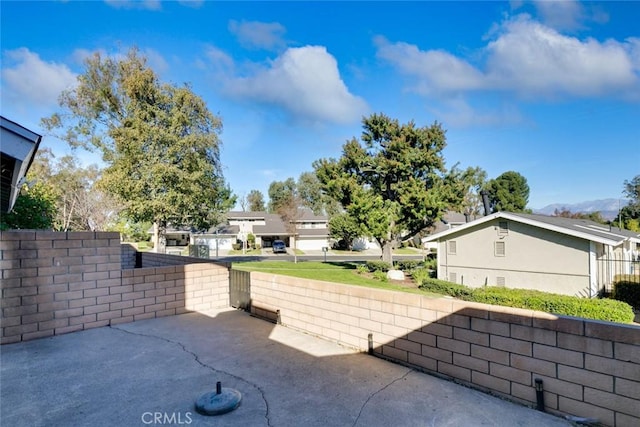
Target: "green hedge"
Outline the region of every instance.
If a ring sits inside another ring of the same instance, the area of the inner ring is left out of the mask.
[[[387,262],[383,261],[367,261],[365,264],[367,268],[370,272],[380,271],[385,272],[389,271],[391,268],[391,264]]]
[[[640,309],[640,277],[631,275],[621,275],[616,277],[613,287],[613,292],[612,297],[617,300],[622,301],[630,305],[636,309]]]
[[[624,302],[608,299],[591,299],[547,293],[539,291],[492,287],[472,288],[436,279],[422,279],[420,288],[429,291],[449,295],[463,300],[489,304],[536,310],[555,314],[623,323],[632,323],[634,319],[634,313],[630,305]]]
[[[423,261],[419,260],[399,260],[395,262],[395,264],[396,268],[405,272],[410,272],[418,268],[423,266]]]

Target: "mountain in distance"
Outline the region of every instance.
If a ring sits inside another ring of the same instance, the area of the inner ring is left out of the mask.
[[[611,199],[605,199],[589,201],[571,204],[556,203],[548,205],[540,209],[532,209],[535,214],[553,215],[556,209],[560,211],[564,208],[574,213],[585,213],[600,212],[603,218],[609,220],[613,220],[618,214],[619,209],[625,206],[629,203],[629,200],[609,198]]]

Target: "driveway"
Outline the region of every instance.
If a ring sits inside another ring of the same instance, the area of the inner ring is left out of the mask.
[[[1,347],[1,426],[130,426],[163,425],[219,426],[403,426],[567,426],[571,424],[562,419],[516,404],[395,364],[280,326],[274,325],[234,310],[193,313],[95,329]],[[235,411],[214,417],[200,415],[193,409],[197,398],[216,389],[217,380],[225,387],[236,389],[242,394],[241,404]]]

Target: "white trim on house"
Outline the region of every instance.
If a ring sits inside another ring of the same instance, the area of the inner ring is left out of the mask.
[[[485,282],[499,282],[503,275],[497,272],[507,272],[506,285],[510,287],[514,284],[535,289],[593,297],[604,284],[608,289],[614,278],[614,274],[629,274],[633,265],[630,261],[636,260],[640,254],[640,234],[626,230],[612,228],[587,220],[503,212],[498,212],[466,224],[425,237],[423,241],[437,243],[438,277],[451,279],[453,273],[473,286],[481,286],[483,277]],[[452,243],[459,240],[464,243],[455,250],[451,250]],[[538,230],[532,234],[522,231],[527,229]],[[514,230],[521,229],[512,235],[512,224]],[[583,242],[576,246],[572,241]],[[544,251],[536,253],[533,248]],[[470,250],[470,241],[475,246]]]
[[[462,232],[468,229],[491,221],[498,218],[502,218],[541,228],[579,238],[611,246],[617,246],[626,241],[630,241],[640,243],[640,234],[635,235],[627,230],[621,230],[617,232],[604,229],[596,225],[590,221],[584,221],[585,225],[578,224],[578,220],[574,220],[573,226],[582,229],[593,232],[585,232],[564,226],[541,221],[534,217],[544,217],[540,215],[529,215],[504,212],[497,212],[492,214],[459,226],[423,238],[423,242],[439,241],[442,238],[454,233]],[[615,237],[609,238],[601,235],[603,235]],[[557,219],[558,217],[547,217]]]
[[[595,242],[591,241],[589,243],[589,296],[592,297],[596,296],[598,292],[597,275],[597,255],[596,246]]]

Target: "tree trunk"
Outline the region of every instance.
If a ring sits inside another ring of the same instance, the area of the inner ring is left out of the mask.
[[[383,241],[379,242],[382,247],[382,261],[387,262],[392,265],[393,261],[393,242],[391,241]]]
[[[156,253],[162,253],[162,254],[166,253],[166,233],[167,225],[166,221],[161,220],[154,223],[154,239],[155,237],[154,245],[154,249]]]
[[[293,249],[294,255],[294,264],[297,264],[297,239],[295,235],[293,237],[294,245]]]

